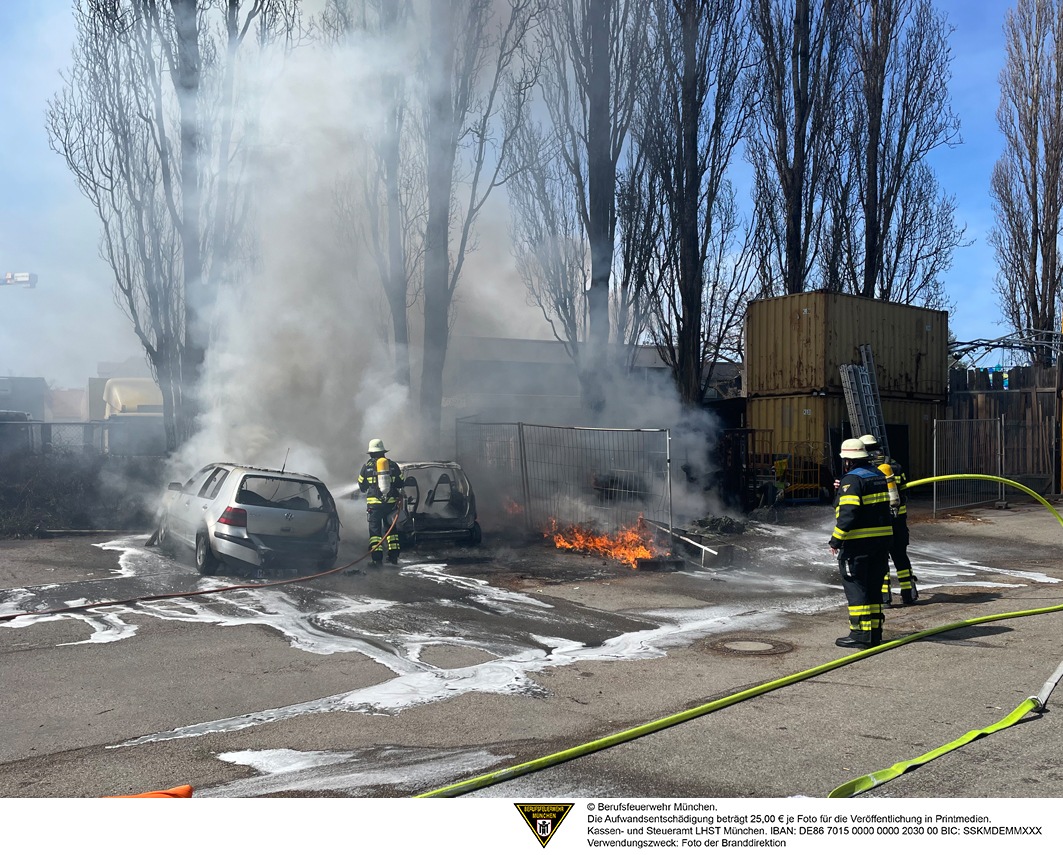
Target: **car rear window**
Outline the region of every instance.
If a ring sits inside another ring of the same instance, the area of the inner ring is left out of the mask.
[[[302,510],[325,511],[330,509],[330,505],[325,495],[316,483],[292,479],[263,477],[246,475],[236,496],[236,503],[246,505],[283,508],[289,510]]]

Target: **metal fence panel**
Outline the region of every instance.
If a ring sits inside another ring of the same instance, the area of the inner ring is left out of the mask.
[[[967,474],[1004,476],[1003,422],[997,419],[977,420],[934,420],[934,475]],[[934,483],[933,510],[935,517],[939,511],[1004,500],[1003,484],[994,481],[970,479],[956,479]]]
[[[617,429],[570,427],[508,423],[481,423],[465,418],[456,425],[456,445],[459,461],[473,480],[478,496],[502,507],[512,505],[529,531],[545,531],[555,524],[581,523],[611,532],[631,525],[641,516],[671,525],[670,433],[665,429]]]

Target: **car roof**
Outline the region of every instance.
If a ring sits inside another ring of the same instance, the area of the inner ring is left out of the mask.
[[[275,477],[279,476],[291,478],[300,478],[310,480],[321,483],[325,483],[319,478],[309,474],[287,470],[277,470],[260,467],[256,467],[228,462],[215,462],[203,467],[198,471],[212,467],[226,467],[234,471],[239,471],[249,475],[260,475],[270,477]]]

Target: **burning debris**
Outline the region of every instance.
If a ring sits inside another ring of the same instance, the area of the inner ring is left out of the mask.
[[[634,568],[639,567],[640,560],[652,559],[666,555],[668,551],[658,546],[652,533],[641,516],[636,523],[613,534],[603,534],[586,525],[574,524],[561,527],[556,520],[551,520],[550,528],[543,536],[552,539],[556,548],[611,558]]]

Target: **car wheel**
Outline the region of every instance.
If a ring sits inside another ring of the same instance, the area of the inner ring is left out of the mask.
[[[172,555],[174,543],[170,535],[167,521],[163,517],[160,521],[158,526],[157,543],[161,552],[167,555]]]
[[[196,568],[201,575],[216,575],[219,565],[218,559],[213,552],[209,540],[209,536],[206,531],[197,533],[195,551],[195,560]]]
[[[318,560],[316,566],[318,571],[326,571],[334,568],[338,565],[336,563],[337,561],[338,553],[334,553],[330,557],[326,557]]]
[[[476,546],[481,544],[482,540],[482,531],[479,523],[475,522],[469,532],[468,538],[467,542],[469,546]]]

